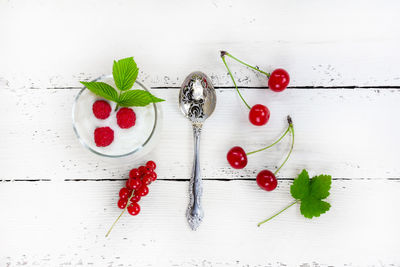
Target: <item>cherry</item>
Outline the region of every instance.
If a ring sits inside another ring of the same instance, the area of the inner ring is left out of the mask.
[[[151,174],[146,174],[143,178],[142,180],[143,184],[148,185],[153,181],[152,178]]]
[[[257,176],[256,180],[259,187],[267,191],[271,191],[275,189],[277,186],[277,180],[275,176],[271,171],[267,170],[262,170]]]
[[[242,147],[236,146],[232,148],[231,148],[227,154],[227,159],[229,163],[233,168],[238,169],[242,169],[247,165],[248,159],[247,161],[247,156],[245,152]]]
[[[132,202],[134,203],[129,204],[127,208],[128,213],[134,216],[138,214],[139,214],[140,210],[140,205],[138,203]]]
[[[279,68],[279,69],[274,70],[269,77],[268,86],[271,90],[276,92],[280,92],[287,88],[288,85],[290,81],[290,77],[287,71],[283,69]]]
[[[128,190],[130,189],[124,187],[123,189],[122,187],[119,193],[120,198],[123,199],[128,199],[132,192],[132,190]]]
[[[269,109],[265,106],[260,104],[255,104],[251,109],[249,113],[249,118],[250,122],[254,125],[259,126],[265,125],[268,121],[270,117],[270,113]]]
[[[156,163],[155,162],[150,160],[150,162],[149,160],[146,164],[147,167],[152,169],[155,170],[156,168]]]
[[[132,178],[138,178],[140,177],[140,173],[138,169],[136,168],[135,168],[131,170],[129,174],[129,177]]]
[[[135,196],[131,196],[133,197],[129,200],[132,202],[139,202],[141,198],[141,196],[137,195],[133,195]]]
[[[129,178],[126,183],[126,187],[129,189],[134,190],[135,188],[135,190],[141,187],[142,183],[140,179],[136,178]]]
[[[136,194],[142,197],[147,195],[149,192],[149,190],[147,186],[145,185],[143,185],[135,191],[135,195]]]
[[[152,181],[155,181],[157,178],[157,174],[154,172],[153,171],[150,175],[152,179]]]
[[[118,206],[120,209],[124,209],[126,207],[127,203],[128,200],[124,198],[120,198],[118,202]]]

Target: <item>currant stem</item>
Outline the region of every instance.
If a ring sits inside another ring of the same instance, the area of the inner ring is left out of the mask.
[[[232,80],[239,95],[242,100],[247,107],[247,108],[251,109],[251,108],[248,104],[244,99],[241,94],[237,86],[233,76],[225,60],[224,54],[222,50],[221,55],[221,57],[223,61],[224,65],[225,65]]]
[[[230,54],[226,52],[225,55],[226,55],[242,64],[248,67],[261,73],[266,75],[269,79],[270,76],[270,73],[268,73],[259,69],[244,62],[235,57]]]
[[[295,201],[280,211],[276,213],[272,216],[265,220],[257,224],[259,225],[256,226],[260,227],[263,224],[267,222],[280,214],[295,204],[298,203],[298,200]]]
[[[291,125],[289,125],[287,129],[282,136],[273,143],[270,145],[266,147],[250,152],[246,153],[247,156],[255,153],[260,152],[269,148],[270,148],[281,141],[287,134],[290,130]]]
[[[127,204],[120,214],[114,222],[106,234],[105,237],[108,237],[111,232],[113,228],[119,220],[124,213],[126,211],[131,199],[134,195],[134,191],[133,191],[127,202]]]
[[[290,124],[289,128],[291,132],[292,136],[291,147],[289,152],[283,163],[281,165],[274,173],[274,175],[278,175],[277,174],[280,170],[285,164],[288,160],[293,150],[294,144],[294,129],[292,124]]]

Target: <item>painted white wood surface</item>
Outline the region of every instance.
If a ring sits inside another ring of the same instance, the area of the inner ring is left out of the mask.
[[[364,178],[383,179],[400,177],[399,159],[400,143],[398,139],[400,132],[400,125],[395,123],[400,112],[400,89],[289,89],[278,94],[265,89],[244,89],[243,94],[250,103],[264,103],[270,108],[272,116],[267,125],[263,127],[252,126],[248,120],[248,112],[235,91],[231,89],[222,89],[217,92],[218,102],[216,111],[205,124],[202,139],[202,148],[201,152],[203,175],[205,179],[213,179],[254,178],[261,168],[275,169],[284,159],[289,148],[290,138],[286,138],[281,144],[270,150],[249,156],[249,165],[243,170],[233,170],[226,161],[226,154],[233,145],[240,145],[249,152],[270,144],[282,134],[287,126],[286,117],[289,113],[294,121],[296,136],[294,153],[289,165],[282,169],[279,176],[286,178],[294,176],[293,168],[300,169],[307,166],[318,172],[329,172],[336,178]],[[77,139],[71,125],[71,107],[79,89],[21,89],[19,90],[0,90],[0,98],[9,100],[0,107],[0,113],[6,114],[13,109],[12,115],[0,117],[0,123],[3,127],[3,140],[0,144],[1,162],[5,166],[15,166],[16,159],[24,163],[24,168],[4,168],[1,173],[3,179],[46,179],[53,180],[76,179],[123,179],[136,162],[130,157],[123,159],[110,159],[97,156],[83,148]],[[192,130],[189,122],[182,115],[177,107],[177,100],[179,89],[153,89],[154,94],[167,100],[162,106],[164,116],[162,133],[159,145],[148,158],[153,158],[158,162],[160,179],[188,179],[192,160]]]
[[[238,1],[228,0],[184,1],[24,0],[0,1],[0,131],[0,258],[0,266],[312,266],[400,266],[400,216],[397,206],[400,200],[399,133],[398,116],[400,112],[400,52],[400,1],[346,1]],[[71,125],[71,106],[79,88],[79,80],[89,80],[110,72],[112,59],[135,55],[141,69],[140,80],[153,88],[155,94],[168,100],[163,104],[164,127],[160,145],[149,156],[157,161],[160,180],[152,185],[150,195],[142,201],[142,214],[134,218],[124,217],[109,239],[104,238],[105,232],[119,212],[116,206],[117,193],[129,169],[137,164],[128,158],[121,160],[104,159],[86,152],[75,138]],[[176,107],[177,89],[186,75],[193,70],[204,70],[217,86],[218,102],[216,113],[206,122],[202,143],[202,164],[205,181],[204,201],[206,220],[197,232],[189,231],[184,217],[192,156],[191,128]],[[311,221],[302,217],[297,206],[293,208],[259,229],[255,224],[291,202],[289,191],[290,181],[304,167],[313,174],[330,173],[334,178],[331,196],[332,210]],[[235,92],[219,56],[221,48],[268,71],[278,67],[286,68],[291,74],[291,88],[279,94],[260,88],[267,85],[264,77],[229,61],[243,93],[250,103],[261,102],[271,108],[272,116],[267,126],[258,128],[248,124],[246,111]],[[280,173],[278,189],[270,193],[260,191],[253,180],[260,168],[275,168],[283,159],[289,145],[287,140],[270,151],[251,156],[247,169],[239,171],[229,168],[225,159],[226,152],[232,145],[241,145],[249,151],[275,140],[285,128],[285,117],[292,114],[297,132],[294,155]]]
[[[216,85],[231,86],[219,56],[219,50],[224,49],[268,70],[278,67],[285,67],[292,76],[291,86],[331,86],[400,85],[399,67],[400,55],[397,51],[400,44],[400,2],[395,0],[352,0],[321,1],[311,0],[268,1],[262,0],[238,1],[234,0],[144,1],[119,0],[115,1],[47,0],[34,1],[26,0],[2,1],[0,8],[0,75],[2,83],[8,83],[12,88],[45,86],[50,87],[77,86],[80,79],[90,79],[111,71],[110,64],[114,59],[134,55],[142,71],[142,79],[151,86],[179,86],[187,73],[197,69],[207,71]],[[253,86],[265,86],[265,79],[242,68],[232,67],[238,76],[240,85]]]

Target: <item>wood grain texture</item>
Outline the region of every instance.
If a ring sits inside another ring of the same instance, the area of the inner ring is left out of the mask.
[[[203,202],[205,211],[204,222],[196,233],[190,230],[184,216],[187,204],[188,182],[156,181],[150,188],[150,194],[141,201],[142,213],[138,217],[124,216],[107,240],[103,235],[120,212],[116,205],[118,190],[123,181],[85,182],[7,182],[0,185],[0,209],[3,215],[1,222],[0,263],[4,266],[16,266],[24,260],[29,267],[35,263],[45,266],[73,265],[114,266],[221,266],[291,266],[295,265],[310,266],[337,266],[346,264],[352,266],[380,266],[388,264],[400,265],[399,218],[395,208],[399,200],[400,181],[355,180],[350,181],[334,181],[328,201],[332,204],[331,210],[319,218],[311,220],[302,217],[296,205],[258,229],[257,222],[271,215],[291,202],[289,190],[290,181],[282,181],[274,192],[261,191],[254,181],[205,181]]]
[[[195,70],[205,71],[217,86],[230,86],[231,82],[219,57],[219,50],[227,50],[241,58],[270,71],[278,67],[286,68],[291,74],[293,86],[400,86],[400,54],[396,52],[400,44],[400,3],[394,0],[382,2],[378,0],[364,1],[360,0],[352,1],[340,0],[329,2],[288,0],[284,2],[258,0],[244,1],[221,0],[191,1],[138,1],[122,0],[114,1],[44,0],[38,2],[10,0],[2,2],[0,10],[0,30],[1,34],[0,51],[0,83],[8,84],[12,88],[79,86],[78,80],[95,78],[102,74],[110,73],[112,60],[133,55],[139,64],[141,80],[151,86],[179,86],[188,73]],[[265,78],[235,64],[232,67],[240,85],[249,86],[266,86]]]
[[[226,153],[234,145],[243,146],[246,151],[251,151],[272,143],[287,128],[286,117],[289,113],[293,117],[296,134],[294,155],[278,176],[284,178],[294,177],[296,171],[308,166],[317,172],[328,172],[336,178],[361,178],[365,179],[400,178],[400,169],[398,164],[400,145],[397,139],[400,132],[400,126],[395,122],[400,111],[400,90],[396,89],[385,90],[367,89],[294,89],[279,93],[274,93],[264,89],[246,89],[241,91],[250,103],[264,103],[272,110],[271,119],[265,127],[254,127],[247,121],[248,112],[233,89],[222,89],[217,92],[218,105],[215,112],[205,124],[202,137],[201,162],[204,179],[252,179],[263,168],[275,169],[283,160],[288,150],[290,137],[271,150],[249,156],[249,165],[243,170],[233,170],[226,161]],[[34,89],[36,90],[0,90],[0,97],[7,100],[0,108],[0,113],[8,115],[0,117],[1,130],[0,157],[1,164],[9,167],[3,168],[0,179],[44,179],[53,180],[76,179],[123,179],[132,167],[142,162],[133,162],[130,157],[119,159],[106,159],[93,154],[81,146],[72,130],[71,107],[78,90]],[[193,144],[191,126],[177,108],[178,89],[153,89],[154,94],[167,100],[162,106],[164,114],[163,129],[159,146],[144,159],[152,158],[158,162],[160,179],[188,179],[190,174]],[[18,168],[22,162],[24,168]]]

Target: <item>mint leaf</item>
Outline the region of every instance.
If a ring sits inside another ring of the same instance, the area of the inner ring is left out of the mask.
[[[126,92],[123,92],[120,96],[118,103],[121,106],[127,107],[136,106],[145,106],[151,103],[161,102],[166,100],[164,100],[156,97],[147,91],[143,90],[130,90]]]
[[[85,87],[95,94],[106,99],[113,101],[117,101],[118,99],[118,94],[116,90],[111,86],[103,82],[81,82]]]
[[[323,199],[328,197],[330,193],[329,192],[329,191],[331,187],[331,176],[329,175],[318,175],[320,176],[316,176],[311,179],[310,188],[310,195],[318,199]]]
[[[308,173],[304,168],[303,170],[293,182],[290,189],[291,194],[293,198],[300,200],[308,196],[310,191],[309,185],[310,181]]]
[[[330,209],[330,204],[326,202],[316,198],[311,195],[301,200],[300,210],[301,214],[308,218],[318,217]]]
[[[114,81],[116,85],[119,90],[123,91],[131,89],[134,83],[137,78],[139,69],[138,69],[136,64],[132,57],[127,58],[116,61],[114,61],[113,68],[113,75]]]

